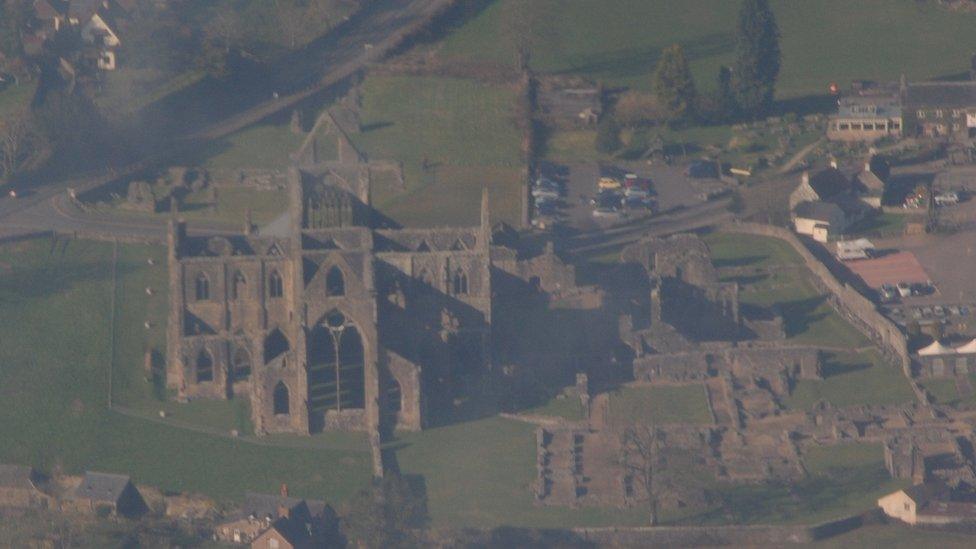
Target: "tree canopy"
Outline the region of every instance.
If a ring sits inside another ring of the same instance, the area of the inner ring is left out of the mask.
[[[664,50],[658,63],[654,76],[653,88],[659,103],[666,112],[670,122],[677,122],[686,121],[694,116],[697,93],[688,62],[680,45],[675,44]]]
[[[755,117],[768,112],[773,103],[776,83],[781,67],[781,51],[779,43],[779,30],[773,13],[767,0],[744,0],[738,18],[736,41],[736,59],[733,75],[733,84],[736,102],[742,114]]]

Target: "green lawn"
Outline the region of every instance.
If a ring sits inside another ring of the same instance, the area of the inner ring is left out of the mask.
[[[713,421],[708,409],[704,386],[698,384],[675,386],[625,386],[610,395],[610,414],[614,423],[643,422],[654,424],[678,423],[707,424]]]
[[[522,413],[526,414],[546,416],[551,416],[563,418],[573,421],[584,420],[583,407],[578,396],[574,395],[560,395],[537,407],[526,409]]]
[[[203,150],[193,153],[201,156],[200,163],[204,168],[215,169],[285,169],[291,164],[290,155],[297,150],[304,140],[304,135],[292,133],[290,123],[286,121],[260,124],[243,129],[227,137],[208,144]]]
[[[944,549],[967,549],[972,547],[973,539],[971,534],[954,533],[936,530],[922,530],[893,521],[885,525],[877,524],[865,526],[839,536],[826,539],[810,545],[808,547],[845,549],[853,547],[882,547],[890,549],[916,549],[920,547],[938,547]]]
[[[373,190],[373,201],[384,213],[407,225],[426,226],[460,223],[477,223],[482,186],[488,185],[492,201],[492,213],[497,219],[512,222],[519,218],[518,177],[521,166],[520,135],[512,119],[516,96],[513,88],[454,78],[370,76],[363,85],[362,132],[351,137],[374,160],[395,160],[403,163],[406,191],[378,183]],[[425,158],[431,168],[425,171],[421,168]]]
[[[717,268],[726,267],[751,267],[762,268],[787,265],[802,265],[802,260],[792,247],[779,239],[743,234],[714,232],[703,237],[712,255],[712,260]]]
[[[795,343],[824,346],[857,348],[871,344],[868,340],[840,316],[828,303],[825,296],[816,290],[809,280],[810,274],[793,248],[779,239],[751,235],[715,232],[704,236],[712,255],[712,260],[723,281],[739,283],[740,289],[740,304],[764,307],[778,306],[784,318],[787,338]]]
[[[438,55],[513,64],[516,57],[511,27],[529,28],[532,68],[543,72],[579,74],[614,86],[624,85],[650,88],[651,76],[661,49],[677,42],[683,46],[700,89],[715,88],[719,66],[733,63],[734,28],[739,2],[727,0],[687,0],[677,3],[666,0],[577,0],[570,2],[539,0],[524,2],[502,0],[489,4],[485,10],[446,39]],[[933,4],[898,0],[822,0],[815,2],[772,0],[782,35],[783,65],[778,90],[780,98],[825,94],[830,81],[845,87],[853,78],[895,82],[903,72],[912,80],[966,72],[970,54],[976,47],[976,36],[971,32],[976,16],[945,12]],[[883,24],[879,24],[878,13],[884,13]]]
[[[820,400],[828,401],[835,407],[862,405],[896,405],[910,402],[914,395],[900,368],[884,362],[874,350],[866,353],[828,354],[823,368],[825,380],[799,380],[792,394],[784,400],[783,404],[790,409],[808,411]]]
[[[906,214],[880,213],[855,225],[848,230],[849,236],[884,238],[882,237],[898,237],[904,234],[906,224],[910,221],[919,221],[920,217]]]

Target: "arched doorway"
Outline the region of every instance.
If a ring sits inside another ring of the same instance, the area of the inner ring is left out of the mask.
[[[290,415],[289,391],[286,385],[280,380],[275,387],[273,393],[273,413],[276,415]]]

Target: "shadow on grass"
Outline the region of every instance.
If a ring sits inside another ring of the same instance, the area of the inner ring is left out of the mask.
[[[825,312],[819,313],[814,312],[826,302],[826,296],[816,296],[814,297],[791,301],[780,304],[781,309],[785,320],[787,337],[792,337],[806,332],[812,324],[827,317],[829,313]]]
[[[770,256],[762,255],[752,255],[746,256],[723,259],[717,259],[713,260],[713,263],[716,268],[731,267],[742,267],[754,265],[768,259]]]
[[[824,378],[829,378],[835,376],[854,372],[869,369],[874,365],[870,362],[845,363],[839,362],[829,358],[823,365],[822,372]]]

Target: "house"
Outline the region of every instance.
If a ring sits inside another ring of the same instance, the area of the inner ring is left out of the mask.
[[[927,483],[913,486],[884,496],[878,500],[878,506],[889,516],[911,525],[923,524],[928,525],[941,525],[976,521],[976,503],[951,501],[949,490],[946,486],[940,483]]]
[[[94,50],[94,63],[100,70],[115,70],[117,66],[116,50],[122,44],[119,35],[121,25],[120,21],[125,15],[126,9],[116,1],[106,0],[74,0],[69,4],[67,19],[71,25],[79,26],[82,41]]]
[[[147,505],[138,490],[127,475],[92,472],[86,472],[81,482],[75,490],[68,495],[65,506],[75,511],[96,513],[107,512],[116,516],[137,517],[144,513],[147,509]]]
[[[859,188],[859,196],[860,200],[872,208],[878,209],[881,208],[887,183],[891,172],[889,161],[879,156],[871,156],[864,164],[863,169],[854,177]]]
[[[265,538],[261,547],[274,547],[273,542],[277,541],[280,547],[305,547],[304,543],[322,539],[335,529],[337,521],[335,511],[321,500],[308,500],[287,496],[287,487],[283,486],[280,495],[272,495],[247,492],[241,507],[224,522],[216,527],[215,536],[216,540],[234,543],[257,543],[260,538],[271,530],[277,530]],[[305,532],[308,539],[296,535],[297,532]]]
[[[27,466],[0,464],[0,507],[25,508],[47,508],[51,497],[39,488],[43,483],[43,477],[32,468]]]
[[[62,26],[66,21],[65,8],[65,3],[58,0],[34,0],[34,15],[35,19],[40,25],[39,31],[44,31],[49,35],[60,30]]]
[[[792,219],[796,232],[813,237],[817,241],[825,242],[830,238],[844,233],[851,225],[864,217],[870,209],[861,199],[863,189],[834,165],[818,171],[812,175],[808,172],[803,172],[800,185],[791,193],[789,201]]]
[[[906,135],[916,135],[937,138],[944,138],[953,141],[967,141],[976,137],[976,81],[953,81],[951,82],[923,82],[903,84],[902,91],[902,102],[905,115],[905,127]]]
[[[285,516],[277,519],[261,534],[251,543],[252,549],[303,549],[324,546],[316,537],[309,525],[300,520]]]
[[[901,138],[903,122],[902,109],[897,91],[873,90],[841,98],[838,102],[838,112],[828,118],[827,138],[833,141],[856,142],[873,142],[886,137]]]

